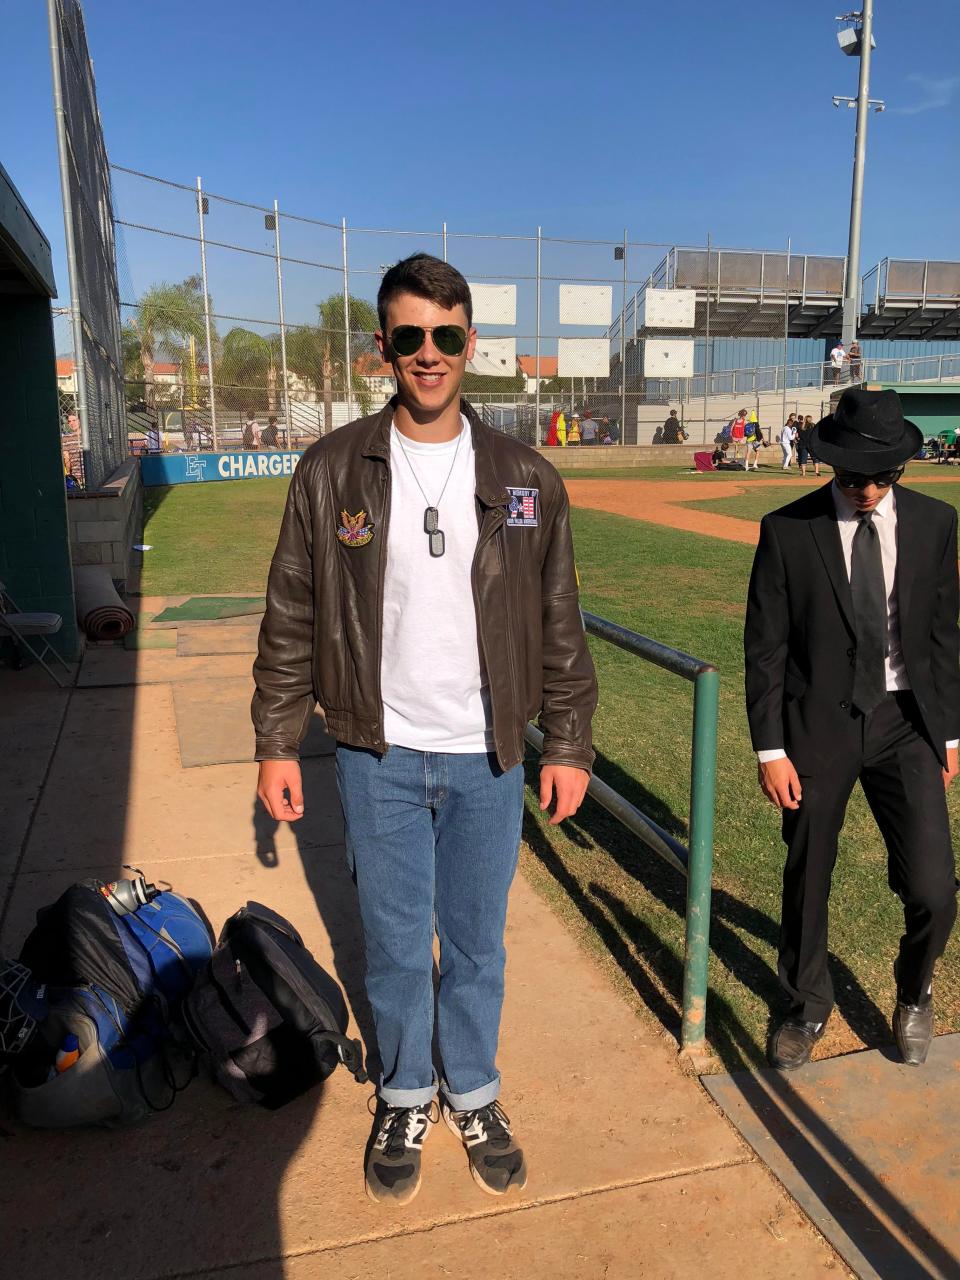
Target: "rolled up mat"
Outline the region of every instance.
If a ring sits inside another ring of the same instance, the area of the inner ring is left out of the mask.
[[[96,566],[76,566],[75,574],[77,614],[81,627],[91,639],[100,640],[118,639],[133,631],[135,624],[134,616],[121,599],[107,570]]]

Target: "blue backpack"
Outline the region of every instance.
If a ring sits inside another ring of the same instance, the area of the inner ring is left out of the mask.
[[[167,890],[121,915],[110,904],[112,897],[98,881],[73,885],[54,904],[38,912],[37,923],[21,950],[20,962],[31,974],[42,1006],[32,1040],[12,1064],[13,1103],[20,1120],[38,1127],[58,1127],[92,1123],[124,1126],[170,1106],[195,1073],[195,1058],[181,1034],[181,1008],[197,973],[211,957],[212,941],[208,925],[188,900]],[[68,1036],[76,1036],[80,1058],[59,1075],[55,1067],[57,1052]]]

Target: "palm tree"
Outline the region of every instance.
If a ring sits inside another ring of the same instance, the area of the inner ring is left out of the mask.
[[[287,366],[300,376],[314,391],[323,397],[325,430],[330,431],[333,419],[333,393],[335,380],[344,392],[346,388],[346,332],[344,299],[342,294],[333,294],[318,304],[319,316],[317,326],[299,326],[287,333]],[[353,396],[363,414],[369,411],[371,400],[368,384],[356,371],[357,358],[375,352],[373,336],[378,327],[377,309],[367,301],[351,296],[349,300],[350,320],[350,383]]]
[[[155,401],[154,364],[157,351],[163,347],[181,348],[192,336],[198,343],[205,339],[204,308],[201,277],[195,275],[175,284],[161,282],[150,287],[142,296],[138,305],[136,317],[129,322],[139,339],[146,403],[152,407]]]
[[[267,410],[271,413],[277,413],[277,391],[280,363],[280,334],[274,333],[265,336],[241,327],[235,327],[225,335],[216,372],[216,380],[220,389],[219,398],[226,408],[240,409],[246,407],[252,393],[266,392]]]

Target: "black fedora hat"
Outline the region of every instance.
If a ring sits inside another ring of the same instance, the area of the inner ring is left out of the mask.
[[[841,395],[834,412],[820,420],[811,431],[809,446],[815,457],[837,468],[865,475],[875,474],[899,466],[917,453],[923,444],[923,434],[917,425],[904,418],[899,395],[892,389],[874,391],[851,387]]]

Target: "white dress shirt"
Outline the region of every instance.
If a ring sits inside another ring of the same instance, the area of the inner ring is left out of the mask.
[[[887,602],[887,646],[885,662],[885,687],[888,692],[906,690],[910,688],[903,658],[900,633],[898,600],[896,587],[897,535],[896,487],[892,486],[873,510],[874,526],[878,532]],[[831,488],[837,519],[847,577],[851,575],[853,541],[857,531],[860,513],[835,481]],[[784,749],[770,749],[757,752],[759,762],[763,763],[786,757]],[[960,739],[945,743],[948,748],[956,747]]]

